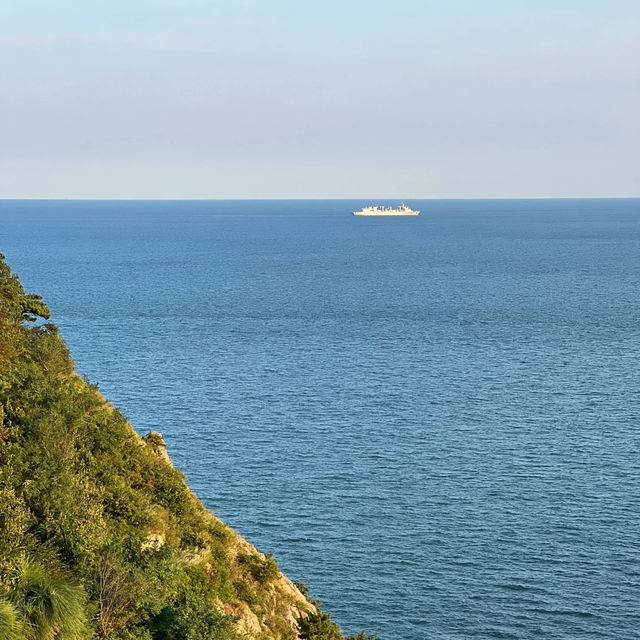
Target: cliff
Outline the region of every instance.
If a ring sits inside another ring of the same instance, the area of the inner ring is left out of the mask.
[[[269,640],[336,640],[342,637],[336,625],[308,599],[304,585],[295,585],[280,572],[272,556],[263,554],[206,510],[188,487],[181,473],[173,468],[161,435],[153,432],[141,439],[123,416],[105,400],[95,387],[79,377],[56,327],[47,323],[49,311],[38,295],[27,294],[0,255],[0,637],[4,640],[78,640],[98,637],[116,640]]]

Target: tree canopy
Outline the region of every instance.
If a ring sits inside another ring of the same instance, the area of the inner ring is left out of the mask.
[[[38,294],[26,294],[17,274],[12,274],[10,267],[6,264],[4,255],[0,254],[0,322],[17,324],[25,322],[34,322],[38,319],[50,319],[50,311]]]

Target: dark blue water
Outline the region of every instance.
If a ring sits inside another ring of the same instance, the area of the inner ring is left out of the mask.
[[[501,638],[637,639],[640,618],[640,200],[559,201],[411,201],[424,211],[418,219],[356,219],[349,212],[362,202],[0,202],[0,247],[29,290],[44,294],[79,366],[142,432],[157,428],[165,435],[171,455],[205,503],[261,549],[272,552],[290,578],[303,581],[349,633],[364,628],[386,640]]]

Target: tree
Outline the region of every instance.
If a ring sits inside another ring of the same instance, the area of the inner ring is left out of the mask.
[[[12,324],[19,324],[25,322],[34,322],[39,318],[50,319],[50,311],[39,295],[33,294],[26,294],[23,287],[18,278],[17,274],[12,274],[11,270],[5,261],[4,255],[0,254],[0,322]]]

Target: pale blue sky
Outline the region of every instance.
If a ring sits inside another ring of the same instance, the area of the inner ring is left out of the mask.
[[[171,198],[282,197],[468,197],[623,196],[640,195],[640,3],[635,0],[394,0],[327,0],[317,3],[283,0],[0,0],[0,197],[167,197]]]

